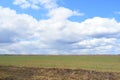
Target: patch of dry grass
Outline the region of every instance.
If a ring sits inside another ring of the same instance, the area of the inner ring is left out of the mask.
[[[118,72],[101,72],[89,70],[77,69],[70,69],[54,68],[41,68],[25,67],[21,67],[5,66],[0,66],[0,80],[120,80],[120,73]]]

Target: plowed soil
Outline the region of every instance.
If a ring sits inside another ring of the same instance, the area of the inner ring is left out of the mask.
[[[68,69],[52,68],[37,68],[25,67],[21,67],[5,66],[0,66],[0,80],[120,80],[120,73],[118,72],[101,72],[89,70],[75,69]]]

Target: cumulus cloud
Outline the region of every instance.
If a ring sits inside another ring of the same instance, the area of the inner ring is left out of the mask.
[[[120,51],[119,46],[120,48],[120,38],[119,40],[120,34],[120,23],[118,22],[113,18],[107,18],[95,17],[88,19],[85,20],[81,22],[73,22],[68,19],[72,16],[82,16],[83,14],[78,12],[64,7],[60,7],[56,4],[56,0],[15,0],[13,4],[19,5],[23,8],[32,8],[33,5],[36,6],[36,9],[42,7],[42,6],[47,9],[49,13],[47,13],[48,19],[38,20],[31,16],[27,14],[19,14],[14,10],[7,8],[0,7],[0,45],[0,53],[7,54],[11,53],[14,54],[98,54],[96,53],[107,54],[112,53],[116,54],[118,53],[115,53]]]
[[[91,49],[95,47],[106,46],[107,45],[111,45],[115,44],[116,40],[115,38],[92,38],[94,39],[84,40],[77,43],[77,44],[82,47],[91,48]]]
[[[57,7],[56,0],[14,0],[13,4],[15,5],[19,5],[22,9],[30,8],[35,9],[40,9],[42,7],[49,9],[51,9]]]
[[[50,11],[50,13],[48,14],[50,17],[55,19],[56,20],[61,20],[61,21],[68,18],[72,16],[79,16],[84,14],[80,13],[76,12],[78,11],[73,11],[67,8],[63,7],[60,7],[56,8]]]
[[[18,37],[22,36],[20,37],[26,37],[24,36],[28,37],[31,37],[32,35],[31,34],[35,31],[31,31],[31,29],[34,30],[33,27],[35,27],[37,22],[36,19],[35,19],[31,16],[24,14],[18,14],[13,10],[8,9],[10,8],[6,8],[0,7],[0,19],[1,17],[0,24],[0,32],[2,33],[1,36],[3,35],[5,38],[5,36],[9,36],[9,38],[13,39],[13,37],[15,37],[14,40],[16,37],[16,40],[18,35]]]

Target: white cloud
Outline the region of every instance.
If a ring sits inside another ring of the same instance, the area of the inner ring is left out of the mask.
[[[91,39],[85,40],[78,42],[78,45],[81,46],[88,48],[100,47],[101,46],[111,45],[115,44],[116,40],[115,38],[92,38],[94,39],[89,40]]]
[[[112,33],[111,34],[119,31],[120,30],[119,25],[120,27],[119,23],[117,23],[115,19],[104,18],[96,17],[92,19],[88,19],[81,23],[82,25],[82,26],[86,27],[86,28],[88,32],[87,33],[92,35],[93,34],[97,33],[98,34],[103,34],[101,33],[105,34],[108,33],[108,34]]]
[[[78,12],[64,7],[60,7],[56,4],[56,0],[15,0],[14,4],[19,5],[23,8],[33,8],[37,9],[41,7],[48,9],[49,13],[48,12],[49,19],[39,20],[37,20],[31,16],[26,14],[17,14],[16,11],[9,8],[6,8],[0,7],[0,34],[1,38],[0,39],[0,43],[10,43],[6,45],[0,45],[0,53],[9,53],[28,54],[37,54],[35,53],[42,54],[74,54],[89,54],[93,53],[94,54],[98,52],[104,53],[115,52],[113,53],[120,51],[119,49],[120,45],[120,38],[119,40],[120,34],[120,23],[118,22],[114,19],[97,17],[94,17],[81,22],[73,22],[69,20],[69,17],[74,16],[82,16],[83,14]]]
[[[84,14],[80,13],[76,12],[78,11],[73,11],[67,8],[63,7],[60,7],[53,9],[50,11],[48,15],[55,20],[62,20],[60,21],[65,20],[68,18],[72,16],[82,16]]]
[[[24,9],[29,8],[36,9],[40,9],[42,6],[47,9],[51,9],[57,7],[56,0],[14,0],[13,4],[15,5],[19,5],[20,7]]]
[[[4,8],[0,7],[0,19],[1,17],[0,22],[0,26],[1,24],[0,29],[0,33],[2,34],[0,34],[3,38],[0,39],[0,41],[3,40],[3,41],[8,40],[14,41],[18,38],[20,38],[24,37],[29,38],[33,35],[34,31],[34,29],[37,25],[37,23],[36,19],[35,19],[32,17],[28,15],[24,14],[18,14],[13,10],[8,9],[10,8]]]
[[[58,6],[56,2],[58,1],[55,0],[39,0],[39,2],[43,5],[44,5],[45,8],[52,9],[57,7]]]
[[[24,8],[28,8],[32,5],[26,0],[15,0],[13,4],[18,5],[20,5],[21,8],[26,9]]]

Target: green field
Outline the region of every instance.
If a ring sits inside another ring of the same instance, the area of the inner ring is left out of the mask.
[[[55,67],[56,68],[65,68],[80,69],[96,70],[101,71],[115,71],[120,72],[120,56],[0,56],[0,65],[11,66],[18,66],[33,67],[38,67],[49,68],[47,67],[51,68]]]

